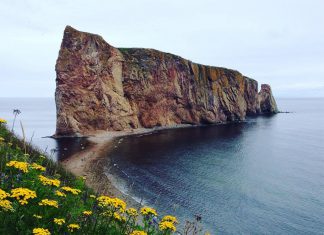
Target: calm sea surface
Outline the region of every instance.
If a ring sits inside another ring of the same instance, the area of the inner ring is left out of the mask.
[[[55,98],[0,98],[0,118],[5,118],[8,122],[8,126],[11,130],[13,128],[15,133],[22,137],[22,126],[24,130],[26,138],[26,142],[31,143],[47,153],[53,160],[63,159],[71,155],[76,152],[81,151],[89,144],[85,138],[78,138],[74,139],[68,138],[64,138],[57,140],[48,137],[55,133],[56,117]],[[18,109],[22,112],[17,116],[14,127],[13,124],[14,116],[13,109]]]
[[[277,102],[280,110],[293,112],[267,117],[252,118],[243,123],[225,125],[160,131],[149,135],[126,137],[116,142],[116,148],[108,155],[112,161],[109,166],[112,179],[121,189],[153,206],[163,213],[172,213],[178,216],[181,220],[192,219],[195,214],[201,214],[203,227],[220,234],[324,234],[324,99],[278,99]],[[12,122],[12,109],[19,108],[22,112],[18,117],[23,123],[29,139],[34,132],[33,142],[41,148],[53,149],[61,155],[53,154],[53,158],[61,158],[70,151],[80,151],[83,142],[63,140],[59,143],[52,139],[41,137],[53,134],[55,129],[55,105],[53,99],[9,99],[0,98],[0,116],[9,120],[9,127]],[[20,132],[20,125],[18,120],[16,132]]]

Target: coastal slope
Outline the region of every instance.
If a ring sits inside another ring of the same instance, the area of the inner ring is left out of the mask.
[[[68,136],[88,135],[100,131],[121,131],[142,128],[165,127],[181,124],[190,124],[194,125],[220,123],[244,120],[247,115],[256,115],[266,113],[276,113],[278,110],[269,85],[263,85],[261,90],[258,94],[258,82],[243,75],[237,71],[224,68],[201,65],[171,54],[152,49],[132,48],[116,48],[108,44],[101,36],[79,31],[67,25],[65,30],[56,65],[56,90],[55,94],[57,113],[56,136]]]

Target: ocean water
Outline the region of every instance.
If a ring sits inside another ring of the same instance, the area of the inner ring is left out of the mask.
[[[292,112],[247,119],[244,123],[172,130],[165,130],[149,135],[127,137],[120,140],[116,148],[109,154],[117,181],[130,194],[142,199],[162,212],[175,214],[183,221],[193,219],[194,215],[201,215],[203,227],[218,234],[324,234],[324,99],[278,99],[279,109]]]
[[[193,219],[194,215],[201,215],[203,227],[216,234],[324,234],[324,99],[277,99],[279,110],[292,112],[247,119],[244,123],[158,131],[148,135],[124,137],[116,141],[116,147],[107,156],[107,166],[116,185],[129,194],[157,208],[159,212],[175,214],[182,221]],[[22,112],[17,118],[14,131],[21,135],[20,121],[22,121],[27,138],[39,147],[51,154],[54,160],[65,158],[75,152],[82,150],[87,143],[85,139],[62,139],[58,141],[50,138],[42,138],[54,134],[56,116],[54,99],[48,98],[0,98],[0,117],[5,118],[9,121],[8,126],[11,127],[13,119],[12,109],[19,108]]]
[[[56,117],[55,98],[0,98],[0,118],[5,118],[8,122],[7,124],[10,129],[13,129],[16,134],[22,138],[23,136],[22,128],[25,134],[26,142],[31,143],[46,153],[55,161],[69,157],[75,153],[84,149],[90,144],[85,138],[77,138],[73,139],[69,138],[56,139],[48,138],[55,133]],[[19,109],[21,113],[16,118],[15,124],[13,125],[14,118],[13,109]]]

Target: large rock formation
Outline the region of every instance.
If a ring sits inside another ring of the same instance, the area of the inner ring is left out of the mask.
[[[171,54],[151,49],[118,49],[110,45],[100,36],[75,30],[67,25],[64,35],[56,66],[56,94],[57,118],[56,135],[87,135],[98,130],[115,131],[144,127],[149,128],[157,126],[170,126],[176,124],[198,124],[219,123],[244,120],[247,115],[255,115],[263,112],[272,113],[277,111],[276,105],[269,86],[262,85],[262,90],[258,96],[258,82],[236,71],[223,68],[200,65]]]
[[[272,94],[271,87],[267,84],[262,84],[261,86],[261,90],[258,95],[258,100],[260,107],[260,111],[263,113],[276,113],[278,112],[278,108],[277,107],[276,102]]]

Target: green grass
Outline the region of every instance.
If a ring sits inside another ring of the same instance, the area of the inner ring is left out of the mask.
[[[173,234],[176,222],[174,217],[165,217],[157,224],[152,222],[155,217],[155,210],[151,208],[141,209],[135,213],[134,209],[129,209],[124,201],[116,198],[112,198],[107,195],[96,195],[93,190],[85,186],[84,179],[79,178],[64,170],[61,165],[50,160],[42,155],[39,151],[23,141],[19,139],[9,131],[5,124],[4,120],[0,119],[0,234],[93,234],[160,234]],[[27,193],[29,189],[31,193],[25,201],[22,196],[15,195],[15,191],[22,194]],[[40,205],[43,199],[48,199],[48,205]],[[65,196],[59,196],[57,192],[62,192]],[[74,224],[75,228],[71,228],[70,224]],[[38,228],[40,228],[39,233],[36,233]],[[54,221],[55,218],[64,220],[58,220]],[[133,233],[138,230],[142,232]],[[45,169],[40,169],[40,165]]]
[[[117,49],[124,53],[129,52],[127,51],[131,48],[119,48]]]

